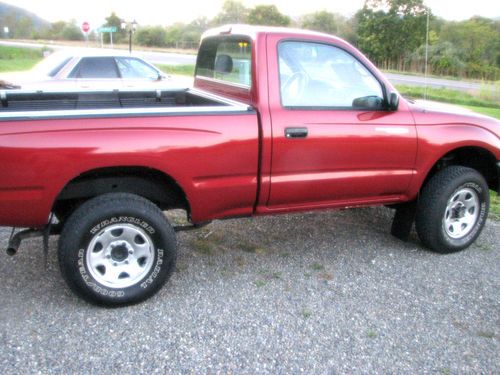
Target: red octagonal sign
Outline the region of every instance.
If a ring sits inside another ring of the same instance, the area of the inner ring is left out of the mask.
[[[81,30],[85,33],[87,33],[90,29],[90,24],[87,22],[83,22],[81,26]]]

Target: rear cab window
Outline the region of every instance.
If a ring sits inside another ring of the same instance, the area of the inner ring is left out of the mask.
[[[240,36],[232,36],[222,37],[219,36],[205,39],[200,47],[197,63],[196,74],[197,78],[205,79],[249,89],[251,86],[251,75],[252,47],[250,39]]]

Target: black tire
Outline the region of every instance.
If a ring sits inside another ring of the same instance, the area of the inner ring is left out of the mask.
[[[89,302],[105,306],[122,306],[138,303],[154,295],[169,278],[175,266],[176,254],[175,233],[160,209],[151,202],[136,195],[124,193],[110,193],[92,199],[84,203],[70,215],[64,227],[59,240],[58,258],[62,275],[72,291]]]
[[[416,218],[416,230],[423,244],[434,251],[441,253],[452,253],[466,248],[474,242],[481,232],[485,224],[489,209],[489,193],[488,186],[482,175],[473,169],[460,166],[450,166],[438,172],[426,183],[421,192],[418,203]]]

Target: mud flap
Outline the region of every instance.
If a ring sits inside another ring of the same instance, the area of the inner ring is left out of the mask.
[[[417,205],[417,200],[405,203],[404,203],[397,206],[395,214],[393,220],[391,228],[391,234],[395,237],[403,241],[407,242],[414,222],[416,213]]]

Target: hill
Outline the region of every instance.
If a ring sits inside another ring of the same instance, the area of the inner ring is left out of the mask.
[[[49,22],[33,13],[19,7],[0,2],[0,25],[2,26],[0,30],[0,37],[8,37],[4,33],[4,28],[6,25],[9,29],[9,37],[20,38],[28,38],[32,37],[34,33],[38,33],[42,30],[50,27],[50,22]]]

